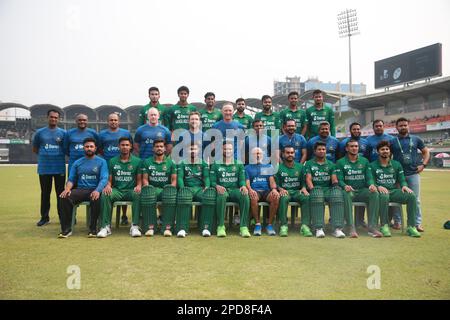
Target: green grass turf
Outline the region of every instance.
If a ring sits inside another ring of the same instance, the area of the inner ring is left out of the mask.
[[[51,224],[41,228],[34,226],[39,217],[39,185],[35,167],[0,167],[0,215],[1,219],[0,238],[0,299],[7,299],[383,299],[450,299],[450,231],[442,229],[443,223],[450,218],[449,197],[450,172],[425,172],[422,177],[424,222],[426,231],[421,239],[414,239],[394,230],[392,238],[371,239],[360,229],[360,239],[335,239],[328,234],[325,239],[305,238],[298,236],[298,225],[295,231],[291,230],[288,238],[262,236],[243,239],[238,236],[237,229],[232,230],[227,238],[202,238],[195,231],[185,239],[156,237],[131,239],[126,226],[105,239],[88,239],[83,208],[78,216],[78,222],[73,236],[68,239],[57,239],[59,226],[54,204],[51,211]],[[75,264],[81,269],[81,290],[69,290],[66,285],[67,267]],[[381,268],[381,290],[369,290],[366,285],[368,276],[367,269],[372,264]]]

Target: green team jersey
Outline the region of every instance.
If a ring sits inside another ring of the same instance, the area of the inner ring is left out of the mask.
[[[318,110],[314,105],[310,107],[306,110],[306,119],[308,126],[308,137],[310,138],[318,135],[319,128],[320,122],[326,121],[330,123],[330,135],[335,137],[336,135],[334,119],[334,111],[328,106],[324,104],[322,109]]]
[[[300,190],[304,184],[303,173],[303,166],[299,163],[294,162],[294,166],[292,168],[287,166],[283,163],[279,164],[278,170],[275,176],[277,186],[289,191],[290,190]]]
[[[217,122],[223,119],[222,114],[219,110],[215,109],[211,110],[213,111],[209,113],[207,109],[204,109],[200,111],[201,117],[202,127],[202,131],[204,131],[204,132],[209,129]]]
[[[241,124],[247,129],[253,128],[252,127],[253,118],[245,113],[243,117],[240,117],[236,112],[233,116],[233,120],[237,121]]]
[[[338,160],[336,164],[336,172],[340,186],[344,187],[347,185],[351,186],[355,190],[359,189],[366,188],[374,183],[373,177],[369,161],[365,158],[360,156],[359,155],[356,162],[351,162],[347,156]]]
[[[315,158],[310,160],[305,163],[305,174],[312,174],[312,182],[315,187],[331,187],[331,178],[333,174],[336,174],[335,169],[335,164],[330,161],[331,160],[326,159],[326,161],[322,164],[317,163]]]
[[[236,162],[233,164],[228,164],[221,163],[221,164],[214,162],[211,168],[210,175],[211,186],[214,187],[217,185],[219,185],[228,189],[234,189],[239,188],[246,185],[245,178],[245,174],[244,165],[240,162]]]
[[[149,184],[153,186],[158,188],[162,188],[166,185],[171,184],[171,175],[176,173],[176,166],[171,158],[165,157],[161,163],[156,162],[154,157],[151,157],[141,162],[141,174],[148,174]]]
[[[185,106],[174,105],[167,110],[165,119],[167,123],[166,124],[169,130],[173,131],[177,129],[184,129],[189,130],[189,115],[192,111],[196,111],[196,106],[189,104]]]
[[[400,163],[394,160],[390,160],[389,164],[385,167],[380,164],[379,158],[370,164],[373,176],[375,180],[375,184],[378,186],[382,186],[389,190],[396,189],[398,183],[401,187],[408,186],[405,178],[403,169]]]
[[[110,159],[108,163],[109,175],[112,176],[112,187],[121,190],[133,190],[136,185],[136,176],[140,173],[139,168],[140,170],[141,159],[133,155],[131,155],[130,159],[126,162],[121,162],[120,155]]]
[[[210,177],[209,168],[208,164],[204,161],[200,163],[193,163],[182,161],[177,167],[177,184],[179,188],[184,187],[210,187]]]
[[[148,118],[147,114],[148,110],[152,107],[150,103],[146,105],[141,109],[141,110],[138,117],[138,126],[148,123]],[[161,105],[158,101],[158,103],[156,107],[158,110],[160,114],[159,121],[160,124],[165,125],[165,106]]]
[[[263,120],[262,121],[264,125],[264,129],[267,130],[267,135],[271,137],[271,130],[280,130],[281,126],[280,124],[279,113],[275,112],[273,112],[269,115],[262,113],[264,112],[262,112],[256,113],[254,120],[258,120]]]
[[[298,108],[296,111],[292,111],[289,107],[287,109],[283,109],[280,113],[280,120],[281,126],[283,126],[286,120],[293,119],[295,120],[296,124],[296,133],[301,134],[301,133],[306,121],[306,112],[303,110]]]

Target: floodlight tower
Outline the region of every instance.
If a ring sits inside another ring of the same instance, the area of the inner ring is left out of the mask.
[[[352,80],[351,57],[351,36],[359,34],[357,14],[355,9],[347,9],[339,13],[337,17],[338,21],[338,30],[340,38],[348,37],[349,51],[349,78],[350,92],[352,92]]]

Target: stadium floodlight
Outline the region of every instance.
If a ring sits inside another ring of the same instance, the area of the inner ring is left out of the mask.
[[[351,36],[359,34],[358,24],[357,13],[355,9],[347,9],[337,15],[338,21],[338,30],[340,38],[348,37],[349,49],[349,78],[350,94],[352,91],[352,80],[351,57]]]

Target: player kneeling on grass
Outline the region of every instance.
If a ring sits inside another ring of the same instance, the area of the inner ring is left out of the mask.
[[[102,227],[96,237],[104,238],[111,234],[112,204],[116,201],[132,201],[132,216],[133,224],[139,224],[140,212],[140,206],[141,176],[139,173],[141,159],[131,154],[132,147],[131,138],[127,137],[121,137],[118,142],[119,146],[120,155],[114,157],[109,160],[109,179],[107,185],[103,190],[101,199]]]
[[[344,203],[344,214],[347,224],[351,229],[351,237],[354,238],[358,237],[355,228],[352,211],[353,201],[360,201],[365,202],[368,207],[368,220],[369,224],[368,235],[379,239],[382,235],[376,228],[378,220],[379,201],[377,189],[374,182],[369,162],[366,158],[359,156],[359,145],[358,141],[354,139],[349,139],[346,144],[346,156],[338,160],[336,164],[337,171],[337,177],[340,185],[343,189]]]
[[[374,161],[370,164],[375,181],[376,186],[378,187],[379,195],[380,218],[381,222],[381,233],[387,237],[391,236],[388,223],[388,212],[389,202],[395,202],[407,205],[407,234],[412,237],[421,237],[415,226],[415,222],[417,209],[416,197],[413,191],[408,187],[401,164],[395,160],[391,160],[391,151],[389,142],[383,140],[377,144],[378,160]],[[396,187],[400,184],[400,188]]]
[[[329,203],[332,226],[334,231],[333,236],[340,238],[346,238],[342,230],[344,223],[344,202],[342,192],[339,186],[335,170],[335,166],[331,161],[326,159],[326,144],[320,141],[315,143],[314,148],[315,157],[305,163],[306,183],[310,193],[310,211],[312,220],[312,224],[316,231],[316,238],[322,238],[326,236],[323,230],[324,225],[325,201]]]
[[[181,161],[177,168],[177,182],[179,189],[177,195],[177,206],[176,221],[177,237],[185,237],[189,230],[189,225],[191,214],[193,200],[201,202],[201,211],[199,219],[199,226],[202,231],[202,236],[207,237],[211,236],[211,233],[216,205],[216,190],[210,187],[210,176],[208,164],[199,157],[199,146],[196,144],[191,144],[189,149],[190,151],[190,158],[186,160]]]
[[[281,225],[280,230],[280,236],[284,237],[288,235],[288,227],[287,214],[288,206],[290,201],[301,203],[301,227],[300,232],[303,236],[308,237],[312,236],[309,226],[311,221],[310,217],[309,200],[309,194],[304,185],[304,179],[303,164],[294,161],[296,151],[293,146],[288,145],[283,148],[282,155],[283,163],[279,165],[276,177],[276,182],[280,196],[278,214]]]
[[[245,167],[247,190],[248,188],[250,199],[250,206],[253,218],[257,221],[255,227],[253,234],[256,236],[261,236],[261,227],[258,201],[267,201],[269,204],[269,220],[266,229],[268,235],[272,236],[277,235],[272,224],[276,216],[279,204],[280,195],[277,190],[277,187],[274,176],[274,167],[270,164],[262,164],[263,160],[263,149],[256,147],[251,150],[253,161]]]
[[[172,236],[172,230],[174,230],[175,216],[176,210],[177,182],[176,167],[174,163],[171,159],[164,156],[165,150],[165,140],[158,139],[153,142],[153,147],[154,155],[141,163],[142,182],[141,199],[140,206],[144,221],[145,236],[153,236],[155,227],[157,223],[157,215],[156,211],[157,201],[162,201],[162,224],[164,236],[168,237]],[[133,224],[130,231],[131,237],[137,237],[141,236],[138,225]]]
[[[249,219],[249,202],[248,191],[245,185],[245,173],[243,163],[234,160],[233,141],[224,141],[222,148],[223,160],[221,161],[214,162],[211,167],[210,176],[211,186],[216,189],[217,193],[216,204],[217,234],[218,237],[226,237],[226,231],[224,223],[226,201],[230,201],[237,202],[240,210],[240,235],[246,238],[251,236],[248,229]]]
[[[74,206],[84,201],[90,201],[90,220],[88,237],[92,238],[97,236],[97,222],[100,212],[100,194],[107,183],[108,179],[108,170],[106,161],[102,158],[95,155],[96,149],[96,140],[93,138],[86,138],[83,142],[85,156],[75,161],[71,167],[68,180],[64,190],[60,195],[62,199],[61,204],[62,213],[61,220],[61,232],[58,238],[68,238],[72,233],[71,227],[72,221],[72,212]],[[75,184],[77,187],[73,188]]]

